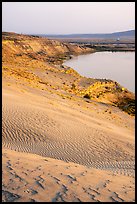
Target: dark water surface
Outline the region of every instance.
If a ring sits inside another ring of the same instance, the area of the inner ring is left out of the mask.
[[[116,81],[129,90],[133,92],[135,92],[135,52],[98,52],[90,54],[82,55],[73,58],[72,59],[65,62],[64,64],[73,68],[81,75],[86,77],[97,78],[102,78],[111,79]]]

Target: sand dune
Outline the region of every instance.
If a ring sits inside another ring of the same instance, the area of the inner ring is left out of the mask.
[[[76,100],[63,99],[55,94],[51,94],[48,92],[41,93],[38,89],[29,89],[22,92],[21,87],[7,87],[4,83],[2,95],[2,132],[3,136],[2,140],[3,146],[3,173],[2,196],[3,202],[13,202],[20,201],[37,202],[41,201],[58,202],[76,201],[79,202],[89,201],[93,202],[104,201],[116,202],[127,201],[134,201],[134,178],[135,174],[134,169],[134,117],[128,115],[115,107],[111,107],[111,115],[106,109],[106,105],[95,103],[88,103],[85,109],[85,102]]]
[[[3,198],[2,197],[3,202],[43,202],[41,201],[50,202],[108,202],[121,202],[128,201],[135,202],[134,182],[134,178],[129,176],[121,175],[116,174],[109,171],[101,170],[90,168],[70,162],[68,163],[62,161],[31,154],[16,152],[12,150],[3,149],[3,180],[3,188],[2,192]]]
[[[48,104],[51,100],[49,96],[46,97],[35,94],[14,92],[5,90],[3,92],[3,146],[15,150],[33,153],[48,157],[59,159],[66,161],[74,162],[91,167],[111,169],[121,169],[121,166],[128,171],[129,174],[134,174],[134,140],[133,136],[134,132],[133,125],[129,128],[121,127],[109,121],[103,121],[100,115],[92,113],[93,117],[89,114],[89,111],[82,112],[78,109],[76,110],[59,103],[56,99],[52,100],[56,104]],[[125,121],[128,120],[125,113]]]

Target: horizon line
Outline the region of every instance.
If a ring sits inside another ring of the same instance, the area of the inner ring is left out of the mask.
[[[23,32],[9,31],[1,31],[4,32],[8,32],[20,34],[36,35],[80,35],[85,34],[83,35],[94,34],[109,34],[118,33],[130,31],[135,31],[135,29],[131,29],[127,30],[119,31],[110,32],[104,33],[106,32],[102,33],[70,33],[64,34],[60,33],[56,34],[58,33],[55,34],[51,33],[50,34],[44,33],[31,33]]]

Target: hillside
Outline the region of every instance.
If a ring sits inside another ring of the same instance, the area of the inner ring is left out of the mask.
[[[64,38],[62,39],[66,38],[70,38],[73,39],[71,38],[77,39],[88,38],[86,39],[93,38],[97,39],[100,38],[104,39],[115,38],[135,38],[135,30],[131,30],[127,31],[120,32],[106,33],[97,33],[89,34],[91,33],[87,34],[74,34],[54,35],[50,34],[52,35],[45,35],[47,34],[43,35],[39,34],[39,36],[44,36],[50,38]]]
[[[66,94],[73,94],[82,97],[105,103],[111,104],[119,107],[123,110],[129,113],[134,115],[134,111],[135,99],[134,94],[130,92],[126,89],[116,82],[111,80],[94,79],[90,79],[81,76],[75,71],[69,67],[63,66],[62,64],[64,60],[71,58],[72,55],[77,55],[87,53],[95,52],[95,50],[91,48],[85,47],[78,45],[72,45],[68,43],[63,43],[45,38],[33,36],[21,35],[13,33],[3,33],[2,38],[2,55],[3,67],[2,71],[4,76],[9,76],[16,79],[18,84],[18,79],[25,81],[31,85],[31,82],[44,89],[52,89],[58,92],[62,91]],[[45,76],[45,72],[47,73]]]
[[[103,79],[96,79],[83,77],[70,67],[61,65],[63,61],[70,58],[74,55],[84,54],[94,52],[96,50],[82,46],[69,44],[34,36],[21,35],[14,33],[3,33],[2,38],[2,202],[9,202],[98,202],[135,202],[135,139],[134,135],[135,131],[135,95],[115,81]]]
[[[87,53],[93,51],[93,49],[87,48],[81,46],[77,46],[65,43],[62,43],[58,41],[52,40],[50,40],[46,38],[41,38],[37,36],[22,35],[20,34],[3,32],[2,34],[3,52],[3,60],[5,60],[5,54],[6,50],[4,49],[9,49],[7,54],[8,54],[10,58],[12,54],[13,55],[17,58],[17,62],[25,58],[25,60],[38,60],[42,62],[47,62],[54,64],[60,64],[64,59],[68,59],[72,55],[77,55],[83,53]]]

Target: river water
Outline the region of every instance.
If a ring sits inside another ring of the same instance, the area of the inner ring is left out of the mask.
[[[98,52],[90,54],[82,55],[75,57],[65,62],[64,61],[64,65],[71,67],[77,71],[80,75],[91,78],[100,78],[111,79],[116,81],[129,90],[133,92],[135,92],[135,52]]]

